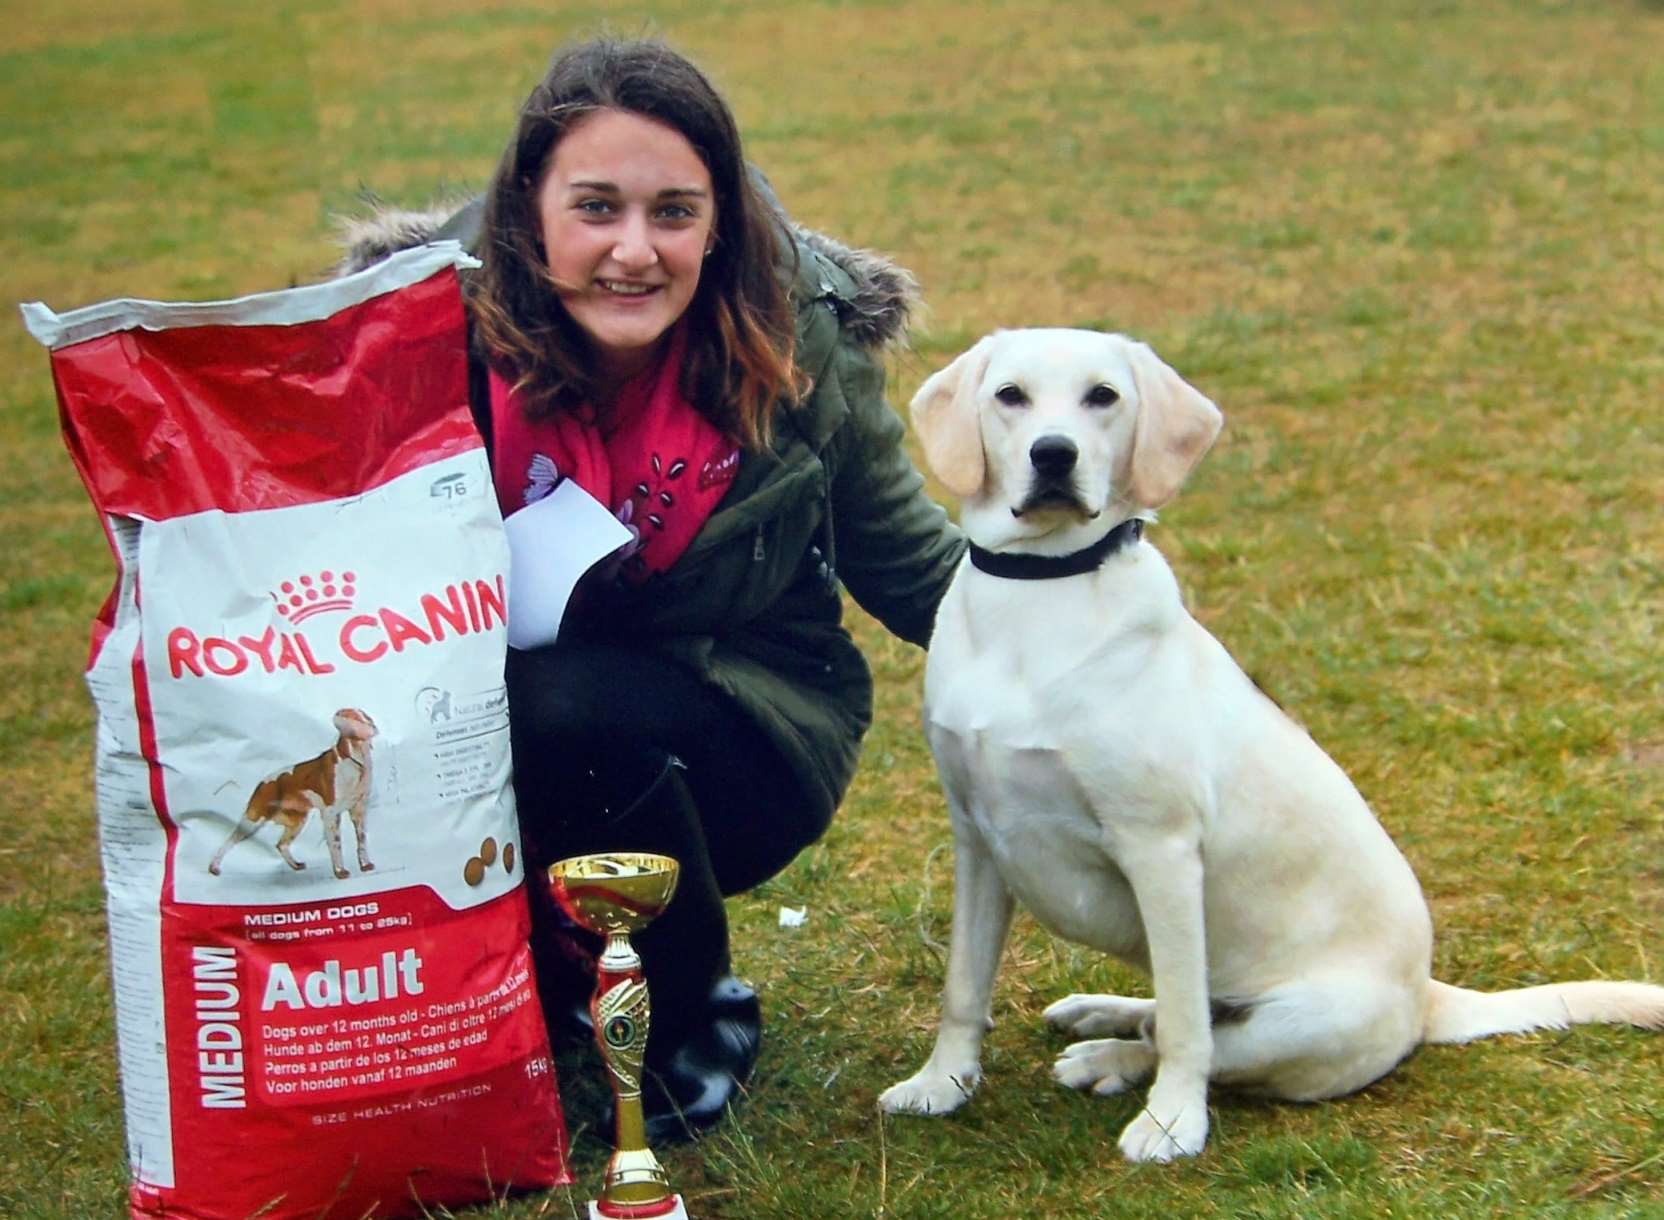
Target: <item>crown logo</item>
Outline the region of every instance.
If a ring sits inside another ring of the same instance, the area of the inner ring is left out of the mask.
[[[350,609],[355,592],[356,574],[350,571],[338,573],[326,569],[315,575],[301,575],[294,580],[286,580],[270,595],[276,604],[278,614],[293,624],[298,624],[315,615],[331,611]]]

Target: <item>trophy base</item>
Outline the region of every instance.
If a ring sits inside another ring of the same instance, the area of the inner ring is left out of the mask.
[[[633,1208],[612,1212],[602,1212],[598,1200],[589,1200],[588,1205],[588,1220],[620,1220],[624,1217],[647,1217],[649,1213]],[[671,1206],[669,1210],[651,1213],[652,1220],[690,1220],[680,1194],[671,1196]]]

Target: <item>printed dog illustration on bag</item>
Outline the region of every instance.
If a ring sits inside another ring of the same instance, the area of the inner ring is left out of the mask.
[[[265,778],[254,788],[243,817],[207,867],[210,874],[219,875],[226,852],[254,834],[264,822],[276,822],[283,827],[275,849],[294,871],[308,867],[290,854],[290,846],[314,809],[319,810],[335,877],[344,879],[350,874],[343,863],[340,839],[340,815],[349,815],[356,835],[358,867],[366,872],[375,868],[367,853],[367,807],[371,784],[370,763],[371,740],[377,733],[376,725],[365,711],[347,707],[336,712],[332,720],[339,736],[334,744],[319,754]]]

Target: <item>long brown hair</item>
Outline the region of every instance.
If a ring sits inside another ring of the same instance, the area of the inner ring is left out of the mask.
[[[795,323],[781,275],[783,239],[778,214],[760,195],[747,173],[737,127],[727,105],[702,73],[684,57],[658,41],[597,38],[558,52],[546,74],[525,102],[487,194],[480,257],[484,264],[469,290],[477,340],[491,364],[512,381],[533,418],[594,402],[596,386],[588,339],[562,306],[549,276],[536,196],[553,149],[577,121],[603,108],[632,112],[668,125],[687,139],[710,173],[715,197],[715,242],[686,315],[690,324],[681,388],[692,405],[732,438],[755,450],[767,444],[774,405],[798,398],[806,381],[794,362]]]

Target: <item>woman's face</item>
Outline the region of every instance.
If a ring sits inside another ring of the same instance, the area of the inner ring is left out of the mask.
[[[695,295],[705,257],[715,236],[715,201],[710,173],[690,143],[675,128],[631,112],[606,108],[578,120],[559,141],[548,162],[537,200],[546,257],[561,303],[590,340],[602,366],[597,371],[603,384],[615,386],[649,366],[670,328],[682,316]]]

